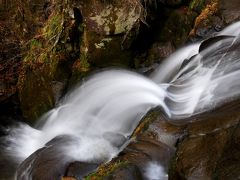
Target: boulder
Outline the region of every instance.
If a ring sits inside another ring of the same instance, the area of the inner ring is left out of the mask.
[[[239,20],[240,20],[240,11],[239,13],[240,7],[240,2],[237,0],[219,0],[220,7],[219,7],[221,15],[223,19],[224,23],[229,24],[230,24]]]
[[[225,153],[231,151],[235,152],[235,150],[237,143],[234,139],[233,134],[237,135],[236,131],[239,126],[239,119],[240,115],[238,110],[239,106],[238,102],[234,102],[226,105],[212,112],[203,114],[198,116],[194,118],[195,122],[188,125],[187,130],[186,128],[187,134],[183,140],[179,142],[177,146],[176,157],[175,161],[172,163],[173,169],[171,173],[170,179],[210,179],[214,178],[221,179],[224,173],[226,177],[234,177],[233,179],[239,177],[239,171],[237,171],[238,167],[239,161],[231,161],[229,157],[237,157],[240,153],[234,153],[225,158]],[[227,163],[231,164],[222,174],[219,170],[223,167],[223,163]],[[231,176],[229,171],[232,170],[232,176]]]

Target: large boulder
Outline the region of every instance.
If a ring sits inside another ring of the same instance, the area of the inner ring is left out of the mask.
[[[170,179],[214,179],[212,178],[221,179],[224,175],[228,180],[231,176],[231,179],[236,179],[240,176],[238,169],[239,164],[239,160],[233,159],[239,156],[237,145],[238,143],[233,135],[239,136],[237,130],[239,126],[239,119],[240,115],[238,110],[239,106],[239,102],[235,102],[224,106],[212,112],[203,114],[198,116],[194,118],[196,122],[189,124],[185,131],[187,132],[187,134],[182,141],[178,143],[175,161],[171,164],[173,168],[171,174]],[[229,152],[233,152],[228,155],[225,154]],[[225,167],[229,167],[226,170]]]
[[[219,7],[221,15],[222,15],[223,21],[227,24],[229,24],[236,21],[240,20],[240,1],[236,0],[219,0],[220,7]]]
[[[103,1],[95,1],[70,1],[69,3],[57,1],[48,6],[52,7],[50,15],[42,28],[40,28],[38,33],[30,42],[28,51],[24,59],[23,71],[19,79],[18,85],[21,105],[24,116],[32,122],[52,107],[54,106],[66,86],[66,81],[71,75],[70,82],[71,86],[93,69],[101,67],[118,66],[128,66],[132,57],[132,53],[129,49],[132,43],[137,36],[139,27],[144,18],[145,12],[143,6],[137,0],[133,1],[124,0],[107,2]]]

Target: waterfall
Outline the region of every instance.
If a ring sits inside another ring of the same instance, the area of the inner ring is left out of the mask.
[[[31,127],[25,124],[19,124],[9,129],[8,134],[3,140],[5,144],[2,151],[8,157],[17,164],[21,163],[33,153],[44,147],[49,148],[53,154],[57,154],[61,155],[61,160],[63,164],[73,161],[92,162],[107,162],[117,155],[122,149],[141,119],[150,109],[158,106],[162,107],[163,111],[169,118],[169,122],[180,123],[187,123],[185,118],[213,109],[227,102],[238,98],[240,94],[240,41],[238,35],[237,29],[240,29],[240,24],[239,22],[218,33],[216,38],[211,38],[203,42],[199,42],[180,49],[164,61],[148,78],[134,72],[119,69],[102,71],[93,75],[66,95],[61,101],[59,105],[44,115],[39,121],[37,127]],[[17,175],[19,179],[31,179],[31,173],[33,170],[34,158],[23,171],[23,166],[20,165]],[[60,141],[57,137],[62,137],[67,139],[67,141]]]

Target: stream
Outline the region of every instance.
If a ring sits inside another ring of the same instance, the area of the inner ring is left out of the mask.
[[[199,118],[193,118],[239,99],[240,91],[240,36],[240,22],[237,22],[207,40],[183,47],[169,57],[148,77],[131,71],[119,69],[108,69],[94,74],[65,95],[56,107],[42,116],[34,127],[20,122],[4,130],[7,135],[1,137],[1,155],[5,166],[11,166],[14,170],[8,173],[8,168],[0,170],[1,179],[31,180],[41,167],[46,165],[48,174],[42,174],[42,179],[58,178],[64,175],[65,170],[70,163],[76,161],[94,164],[93,170],[99,165],[110,161],[120,153],[131,141],[131,135],[147,112],[153,108],[160,107],[168,122],[175,125],[190,124]],[[158,163],[151,162],[143,176],[147,179],[155,179],[156,174],[159,179],[167,179],[167,173]],[[51,165],[55,167],[50,169]]]

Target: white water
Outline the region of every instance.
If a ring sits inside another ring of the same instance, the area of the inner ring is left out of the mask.
[[[136,73],[123,70],[109,70],[95,74],[81,85],[64,97],[60,104],[42,117],[36,128],[23,124],[9,130],[9,134],[6,138],[7,145],[3,151],[18,164],[38,149],[45,146],[45,144],[56,136],[65,135],[73,136],[76,140],[68,143],[67,147],[63,146],[58,147],[65,156],[66,162],[79,160],[77,161],[91,162],[95,161],[106,162],[118,154],[125,145],[125,143],[143,116],[150,109],[157,106],[161,106],[166,115],[171,119],[170,122],[180,123],[185,122],[184,118],[212,109],[228,101],[232,100],[240,95],[240,49],[239,40],[235,30],[240,28],[240,22],[223,31],[220,35],[225,35],[234,34],[236,38],[225,38],[213,44],[203,51],[198,53],[200,43],[194,44],[181,49],[164,61],[164,63],[152,74],[150,79]],[[187,60],[195,54],[198,54],[190,60]]]
[[[168,180],[168,175],[166,171],[164,170],[163,166],[162,166],[157,162],[152,161],[154,162],[149,162],[146,167],[145,172],[144,174],[146,179],[149,180]]]

